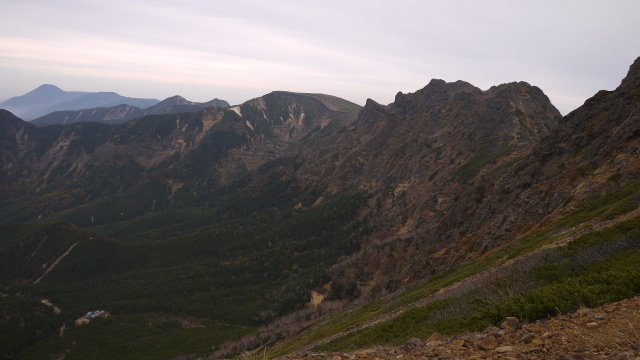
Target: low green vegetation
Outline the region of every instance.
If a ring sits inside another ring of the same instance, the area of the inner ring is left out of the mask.
[[[317,350],[336,351],[351,351],[376,345],[391,345],[396,346],[400,345],[410,338],[418,336],[424,338],[435,332],[446,335],[450,335],[480,330],[491,324],[486,320],[459,310],[465,306],[469,306],[467,298],[450,298],[448,299],[434,302],[425,306],[411,309],[391,321],[381,323],[369,328],[355,332],[347,336],[335,340],[318,348]]]
[[[362,306],[336,315],[323,323],[315,326],[309,329],[293,339],[288,341],[269,350],[269,357],[275,357],[282,356],[295,351],[301,346],[319,341],[333,335],[347,330],[386,313],[388,309],[387,303],[382,300],[375,300],[369,302]]]
[[[184,326],[176,320],[155,321],[142,315],[122,315],[96,319],[85,325],[72,327],[66,330],[63,337],[56,336],[50,337],[25,351],[20,354],[19,359],[43,359],[63,355],[69,360],[79,359],[124,359],[147,360],[169,358],[183,354],[192,354],[200,356],[206,356],[210,354],[225,341],[236,339],[255,330],[251,328],[243,328],[224,325],[206,324],[198,324],[190,326]]]
[[[582,307],[594,307],[631,297],[640,295],[640,242],[640,217],[608,229],[583,235],[566,247],[550,250],[545,261],[524,278],[520,277],[516,281],[528,281],[532,289],[499,300],[486,293],[487,286],[471,291],[463,296],[436,301],[424,306],[410,309],[394,319],[353,333],[321,346],[316,350],[349,351],[374,345],[400,345],[413,336],[426,337],[435,332],[445,335],[453,335],[482,330],[485,326],[498,325],[506,316],[514,316],[525,321],[531,321],[574,311]],[[493,290],[497,286],[508,292],[504,287],[515,286],[512,282],[495,280]]]
[[[0,359],[12,359],[24,349],[38,342],[51,337],[55,337],[65,320],[63,316],[56,315],[51,307],[44,305],[38,300],[15,296],[0,296],[0,340]]]

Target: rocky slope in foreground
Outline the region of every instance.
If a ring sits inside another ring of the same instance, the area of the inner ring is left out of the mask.
[[[640,298],[636,297],[592,309],[582,309],[574,313],[528,324],[522,324],[515,318],[509,318],[499,327],[489,327],[482,332],[446,338],[434,333],[427,339],[415,337],[399,348],[377,347],[352,353],[307,352],[288,355],[279,360],[296,360],[300,359],[331,360],[443,359],[502,359],[506,360],[521,359],[640,359]]]

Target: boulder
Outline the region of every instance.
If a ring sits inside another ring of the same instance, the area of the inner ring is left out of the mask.
[[[502,322],[501,327],[503,329],[517,329],[521,327],[521,323],[517,318],[513,317],[508,317]]]
[[[475,343],[476,347],[481,350],[493,350],[497,348],[498,347],[498,343],[495,337],[491,336],[489,336],[485,338],[480,340]]]

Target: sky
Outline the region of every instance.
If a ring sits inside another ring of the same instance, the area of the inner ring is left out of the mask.
[[[332,94],[362,105],[370,98],[384,105],[392,102],[397,92],[415,92],[434,78],[450,81],[464,80],[484,90],[505,82],[524,81],[541,88],[564,115],[598,91],[615,89],[640,53],[640,0],[630,0],[447,1],[411,0],[378,1],[374,0],[307,1],[196,0],[0,0],[0,100],[23,94],[47,82],[68,91],[114,91],[124,96],[162,99],[179,94],[192,101],[203,102],[217,97],[235,105],[275,90]]]

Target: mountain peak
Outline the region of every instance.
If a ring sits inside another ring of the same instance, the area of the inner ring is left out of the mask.
[[[32,91],[45,90],[53,90],[64,91],[55,85],[51,84],[42,84],[37,88]]]
[[[630,90],[640,90],[640,57],[638,57],[630,67],[626,77],[622,81],[619,89]]]
[[[0,103],[0,107],[8,110],[22,119],[29,121],[59,111],[72,111],[84,109],[88,109],[108,107],[124,104],[145,108],[155,104],[159,101],[155,99],[143,99],[123,97],[114,92],[95,92],[73,91],[65,91],[54,85],[50,84],[44,84],[31,91],[23,95],[14,97]]]
[[[394,104],[389,104],[398,110],[403,109],[402,111],[414,111],[419,107],[436,107],[452,98],[458,94],[468,94],[475,93],[479,94],[483,93],[480,89],[467,82],[460,80],[453,82],[449,82],[439,79],[432,79],[426,86],[413,93],[406,93],[398,92],[395,97]]]
[[[428,87],[432,87],[445,85],[447,84],[446,81],[445,81],[441,79],[437,79],[433,78],[427,85]]]
[[[388,111],[387,107],[378,103],[370,98],[367,98],[365,106],[361,110],[355,123],[356,126],[361,126],[366,124],[380,121]],[[403,93],[399,92],[396,96],[397,97]]]
[[[185,98],[179,95],[174,95],[160,102],[160,104],[165,104],[170,103],[174,105],[188,105],[193,104]]]
[[[442,100],[441,96],[449,97],[454,95],[458,93],[463,93],[480,92],[481,90],[473,85],[467,82],[460,80],[453,82],[447,82],[443,80],[439,79],[432,79],[425,87],[417,91],[416,93],[423,97],[431,98],[437,94],[440,94],[439,98]]]
[[[65,91],[54,85],[50,84],[44,84],[31,91],[24,95],[30,95],[45,96],[55,94],[61,94],[65,92]]]

